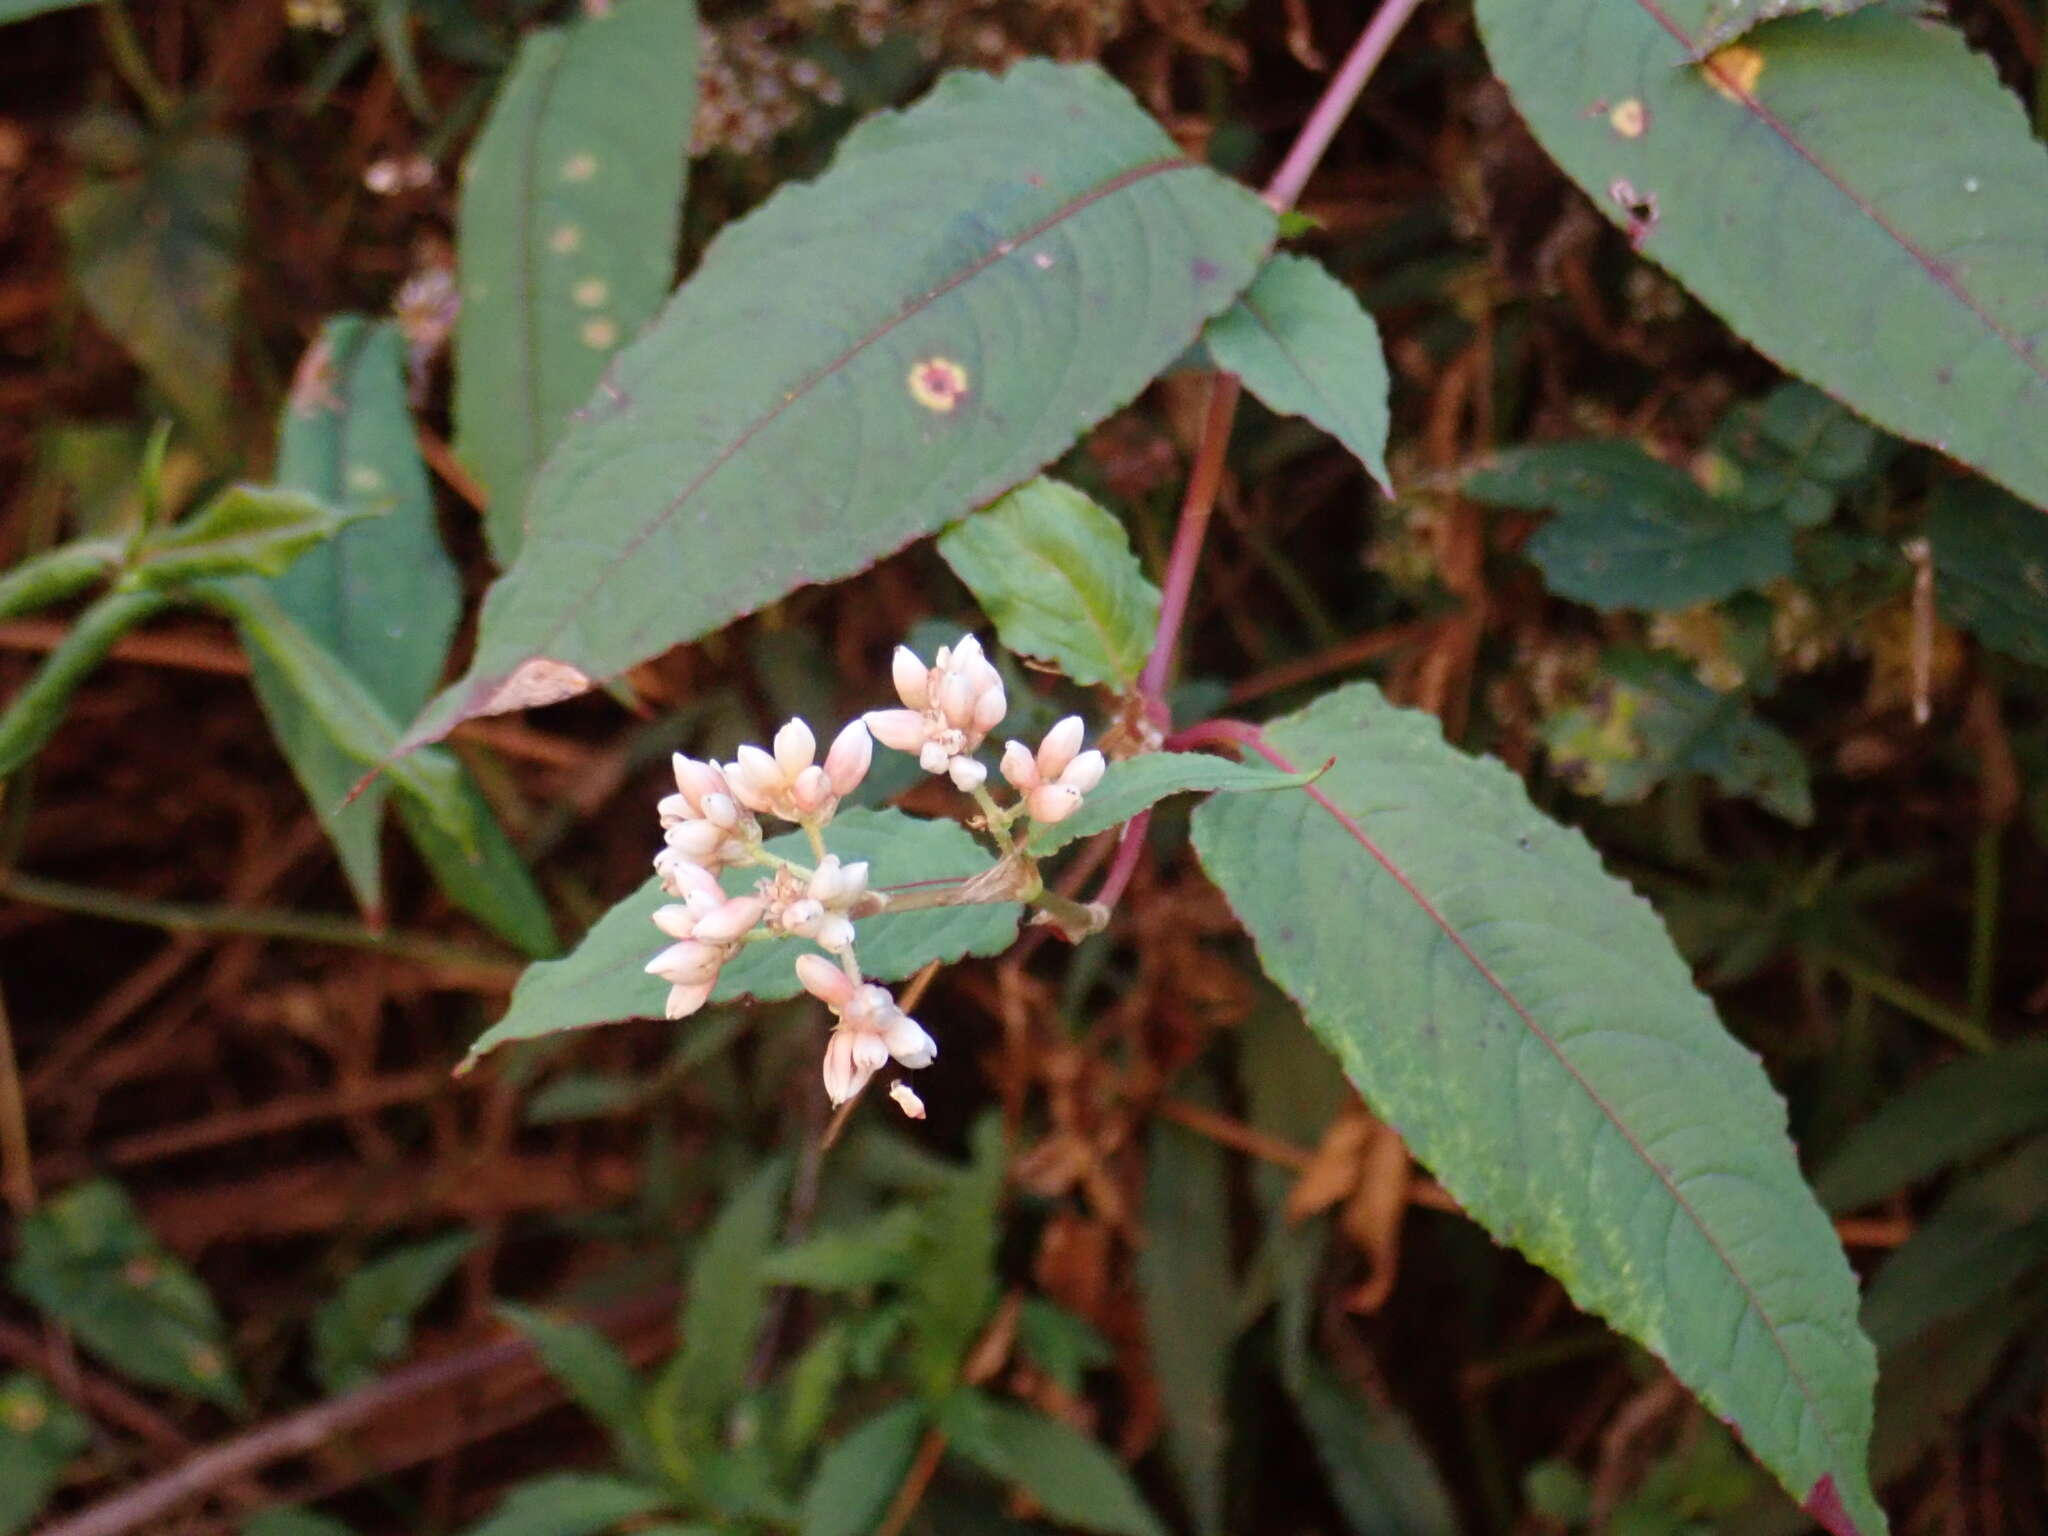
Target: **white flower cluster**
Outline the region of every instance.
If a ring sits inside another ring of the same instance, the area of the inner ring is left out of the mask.
[[[823,1064],[824,1084],[835,1106],[853,1098],[891,1060],[912,1071],[932,1064],[937,1045],[887,989],[863,978],[855,954],[855,919],[880,910],[885,898],[870,891],[868,862],[845,862],[825,850],[824,833],[842,799],[856,790],[871,766],[874,740],[917,756],[922,767],[976,796],[1005,854],[1011,851],[1007,827],[1021,816],[1048,825],[1072,815],[1106,770],[1101,752],[1084,750],[1081,718],[1070,716],[1052,727],[1035,753],[1013,740],[1003,752],[1000,771],[1022,800],[1004,812],[986,794],[987,769],[973,755],[1007,712],[1002,678],[971,635],[939,651],[930,668],[905,646],[894,652],[893,677],[904,708],[875,711],[841,729],[819,764],[816,738],[806,723],[795,718],[778,729],[770,750],[743,744],[730,764],[672,757],[676,790],[658,803],[665,844],[653,861],[663,889],[676,900],[655,912],[653,922],[671,942],[645,969],[670,984],[665,1013],[676,1020],[704,1007],[723,967],[747,943],[786,937],[809,938],[826,954],[805,953],[794,961],[798,981],[836,1017]],[[760,817],[772,817],[804,827],[817,854],[816,866],[801,865],[764,849]],[[731,895],[719,884],[720,871],[750,867],[766,869],[750,894]],[[905,1115],[922,1119],[925,1107],[913,1089],[899,1080],[889,1094]]]

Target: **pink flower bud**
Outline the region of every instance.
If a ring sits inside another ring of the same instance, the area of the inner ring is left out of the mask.
[[[795,965],[796,973],[805,990],[836,1011],[844,1008],[856,995],[856,983],[836,964],[822,956],[807,954],[796,957]]]
[[[725,775],[734,797],[752,811],[766,813],[771,811],[776,794],[783,788],[784,777],[776,760],[757,746],[748,744],[738,747],[737,761],[727,766]]]
[[[812,765],[815,757],[816,745],[814,734],[803,720],[796,718],[785,723],[776,733],[773,744],[773,756],[785,780],[792,781],[806,768]]]
[[[693,937],[696,924],[696,915],[687,905],[677,903],[664,905],[653,912],[653,921],[661,932],[673,939],[682,940]]]
[[[986,783],[987,769],[982,763],[965,756],[951,758],[947,771],[955,786],[964,792],[972,792]]]
[[[714,765],[689,758],[680,752],[672,755],[672,765],[678,789],[694,806],[700,806],[705,795],[727,792],[723,777]]]
[[[825,759],[824,770],[834,793],[840,796],[848,795],[859,785],[868,771],[872,760],[873,740],[864,721],[856,718],[837,734]]]
[[[975,714],[977,692],[973,684],[963,672],[949,671],[939,684],[936,699],[937,707],[947,722],[957,729],[966,730],[972,725]]]
[[[731,831],[737,827],[741,814],[739,807],[729,794],[721,792],[714,792],[703,797],[700,808],[703,820],[725,831]]]
[[[695,937],[705,943],[731,945],[756,925],[764,906],[759,898],[745,897],[727,901],[717,909],[697,921]]]
[[[801,898],[788,904],[782,911],[781,925],[786,932],[793,934],[807,934],[813,932],[825,917],[825,909],[821,901],[810,898]]]
[[[919,750],[919,765],[928,773],[938,773],[945,772],[952,761],[952,756],[940,742],[928,741]]]
[[[686,797],[679,792],[662,797],[657,803],[657,812],[662,826],[666,828],[682,821],[695,818],[695,811]]]
[[[891,662],[892,679],[899,696],[905,706],[914,711],[921,711],[929,702],[929,671],[921,659],[906,646],[900,645],[894,649]]]
[[[1040,770],[1031,752],[1020,742],[1013,740],[1006,743],[999,765],[999,770],[1006,781],[1019,792],[1028,792],[1040,783]]]
[[[1036,762],[1039,772],[1045,780],[1058,780],[1082,747],[1085,727],[1080,717],[1071,715],[1062,719],[1047,732],[1036,754]]]
[[[1071,816],[1082,803],[1082,793],[1068,784],[1042,784],[1025,798],[1027,811],[1032,820],[1044,825],[1053,825]]]
[[[1001,722],[1006,713],[1006,695],[999,679],[995,679],[980,691],[972,711],[970,723],[973,730],[977,735],[985,735]]]
[[[672,1020],[690,1016],[700,1009],[708,999],[715,983],[709,980],[692,985],[676,984],[671,987],[665,1002],[665,1017]]]
[[[868,712],[862,719],[875,740],[894,750],[910,753],[920,752],[926,746],[926,722],[924,716],[914,708]]]
[[[842,914],[833,913],[822,917],[812,937],[821,948],[833,954],[844,954],[852,948],[855,937],[854,924]]]
[[[1100,782],[1106,770],[1106,761],[1100,751],[1091,749],[1078,755],[1068,764],[1059,777],[1061,783],[1084,794],[1095,788]]]
[[[645,971],[675,985],[684,986],[710,982],[714,979],[725,955],[720,948],[693,940],[685,940],[669,947],[646,964]]]
[[[801,769],[790,789],[790,800],[800,815],[812,816],[828,808],[834,799],[830,781],[823,768],[813,765]]]

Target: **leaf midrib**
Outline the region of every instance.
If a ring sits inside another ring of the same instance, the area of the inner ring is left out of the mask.
[[[1829,1475],[1847,1468],[1834,1433],[1818,1397],[1790,1353],[1779,1326],[1718,1237],[1631,1128],[1569,1058],[1559,1044],[1410,877],[1366,831],[1362,825],[1313,783],[1302,786],[1306,794],[1338,823],[1392,879],[1553,1057],[1606,1121],[1653,1174],[1704,1241],[1740,1291],[1748,1308],[1760,1319],[1828,1450]],[[1261,739],[1250,744],[1277,767],[1289,772],[1299,772],[1292,762]]]
[[[985,254],[939,285],[922,294],[796,384],[742,430],[604,564],[592,582],[534,644],[529,655],[544,656],[577,614],[611,579],[616,571],[636,558],[642,546],[670,521],[710,479],[777,420],[885,337],[1022,246],[1106,198],[1154,176],[1179,170],[1203,170],[1197,163],[1176,154],[1132,166],[1074,198],[1012,236],[997,239]]]

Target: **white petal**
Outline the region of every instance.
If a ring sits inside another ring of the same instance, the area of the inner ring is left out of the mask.
[[[999,769],[1004,779],[1021,793],[1035,788],[1040,781],[1039,767],[1032,753],[1020,742],[1012,740],[1006,743],[999,764]]]
[[[1096,787],[1100,782],[1106,770],[1106,761],[1100,751],[1091,749],[1076,756],[1067,766],[1059,777],[1059,782],[1084,794]]]
[[[884,1034],[889,1054],[905,1067],[915,1070],[929,1066],[936,1058],[936,1044],[929,1035],[915,1020],[899,1012]]]
[[[799,981],[807,991],[836,1011],[843,1008],[855,997],[857,986],[841,967],[822,956],[807,954],[796,957],[795,968]]]
[[[942,745],[935,741],[926,741],[919,751],[919,764],[926,772],[935,774],[947,771],[952,759],[952,754]]]
[[[874,739],[895,750],[912,753],[919,752],[926,744],[927,733],[925,716],[916,709],[870,711],[863,720]]]
[[[813,936],[827,914],[822,903],[811,898],[803,898],[788,904],[783,910],[779,923],[785,932],[801,936]]]
[[[1085,728],[1082,719],[1075,714],[1062,719],[1046,733],[1036,755],[1036,765],[1046,780],[1058,780],[1079,751],[1084,740]]]
[[[828,1042],[824,1055],[822,1073],[828,1096],[835,1106],[842,1104],[856,1095],[872,1075],[873,1068],[863,1070],[856,1065],[853,1050],[855,1035],[851,1032],[840,1029],[834,1031]]]
[[[926,1119],[926,1108],[920,1097],[907,1082],[900,1079],[890,1086],[889,1097],[906,1117],[915,1120]]]
[[[952,759],[948,767],[948,772],[954,784],[964,792],[971,792],[983,785],[987,777],[986,766],[970,757],[960,756]]]
[[[864,778],[872,762],[873,741],[863,720],[856,718],[838,733],[828,751],[824,764],[824,770],[835,793],[841,796],[850,794]]]
[[[774,757],[785,779],[792,780],[815,761],[816,739],[808,725],[800,718],[792,718],[777,731],[773,744]]]
[[[898,645],[891,657],[892,679],[901,701],[912,710],[922,710],[929,703],[929,668],[906,646]]]
[[[820,947],[833,954],[844,954],[852,948],[855,938],[854,924],[843,915],[837,913],[822,917],[811,937]]]
[[[861,860],[842,866],[841,873],[843,884],[842,902],[849,905],[867,891],[869,876],[869,861]]]
[[[985,659],[982,647],[977,637],[969,633],[962,636],[951,649],[950,661],[953,669],[968,673],[978,664],[984,663]]]
[[[823,904],[831,904],[837,901],[844,889],[845,875],[840,861],[836,855],[827,854],[820,862],[807,883],[806,894]]]

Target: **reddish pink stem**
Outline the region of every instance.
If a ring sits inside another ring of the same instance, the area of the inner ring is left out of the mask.
[[[1265,191],[1265,199],[1278,210],[1292,208],[1356,100],[1398,34],[1420,4],[1420,0],[1384,0],[1330,82]]]

